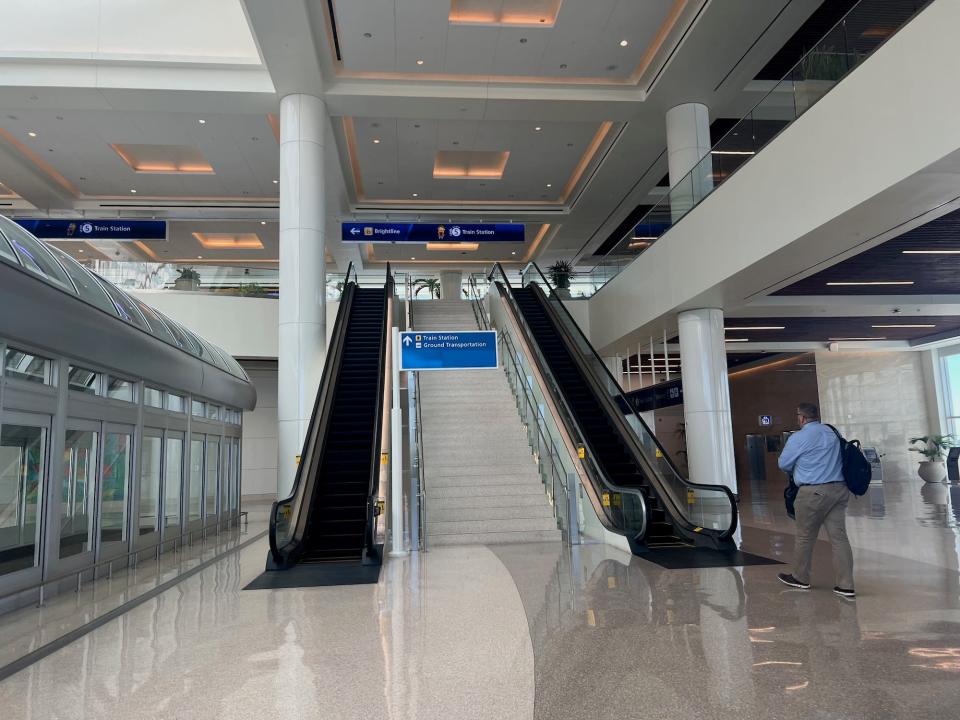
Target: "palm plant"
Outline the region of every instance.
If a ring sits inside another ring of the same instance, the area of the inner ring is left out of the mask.
[[[576,275],[572,263],[564,260],[558,260],[547,268],[547,273],[554,286],[559,289],[566,289],[570,287],[570,280]]]
[[[441,287],[439,279],[433,278],[420,278],[413,281],[413,287],[415,288],[414,297],[418,296],[422,290],[427,290],[429,296],[438,299],[440,298]]]
[[[954,439],[952,435],[929,435],[912,438],[908,441],[912,445],[919,445],[919,447],[910,447],[908,451],[917,452],[924,456],[928,461],[935,462],[943,462],[945,451],[954,446]]]

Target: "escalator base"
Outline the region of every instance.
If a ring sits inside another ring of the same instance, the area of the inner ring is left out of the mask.
[[[638,556],[643,559],[670,570],[730,567],[736,567],[783,564],[782,561],[736,550],[719,550],[703,547],[691,547],[673,547],[651,548]]]
[[[351,562],[303,563],[286,570],[278,570],[266,571],[245,586],[243,590],[274,589],[283,589],[364,584],[378,583],[381,567],[380,563],[362,564],[356,560]]]

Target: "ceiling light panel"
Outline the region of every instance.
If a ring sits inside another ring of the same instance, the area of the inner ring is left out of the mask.
[[[193,232],[193,236],[201,246],[207,249],[234,250],[262,250],[264,246],[257,233],[215,233]]]
[[[510,156],[510,151],[464,151],[438,150],[435,156],[433,175],[434,179],[468,179],[501,180]]]
[[[138,173],[153,174],[201,174],[210,175],[214,174],[214,169],[197,148],[179,145],[131,144],[111,144],[111,147],[129,167]]]
[[[479,249],[479,243],[446,243],[434,242],[432,243],[427,243],[426,246],[427,250],[432,251],[475,251]]]
[[[449,23],[458,25],[512,26],[516,27],[549,28],[555,25],[563,0],[451,0],[450,4]]]

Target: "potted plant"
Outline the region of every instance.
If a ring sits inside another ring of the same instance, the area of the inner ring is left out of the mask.
[[[430,297],[433,298],[440,299],[441,291],[441,284],[439,279],[433,278],[421,278],[413,280],[413,285],[415,289],[414,297],[418,296],[422,290],[427,290]]]
[[[547,268],[547,273],[554,288],[558,296],[564,299],[570,299],[570,280],[576,275],[573,266],[570,262],[563,260],[558,260]]]
[[[953,435],[929,435],[909,439],[910,444],[915,446],[908,449],[913,452],[917,452],[927,458],[919,463],[918,474],[925,482],[932,483],[942,482],[946,475],[944,452],[954,445]]]
[[[200,274],[192,268],[188,267],[186,268],[178,268],[179,275],[174,282],[174,290],[195,290],[199,289],[200,283]]]

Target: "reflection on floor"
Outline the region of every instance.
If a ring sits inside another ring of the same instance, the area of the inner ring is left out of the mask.
[[[829,546],[817,547],[812,592],[792,590],[775,581],[778,566],[669,570],[598,544],[567,549],[558,543],[438,548],[426,554],[388,562],[378,585],[241,592],[241,588],[261,571],[266,547],[261,542],[228,558],[0,684],[3,718],[260,718],[531,718],[555,720],[594,718],[853,718],[956,718],[960,664],[959,487],[893,479],[851,505],[850,532],[856,550],[858,598],[855,603],[833,596]],[[778,484],[744,490],[743,550],[789,561],[793,528],[783,513]]]

